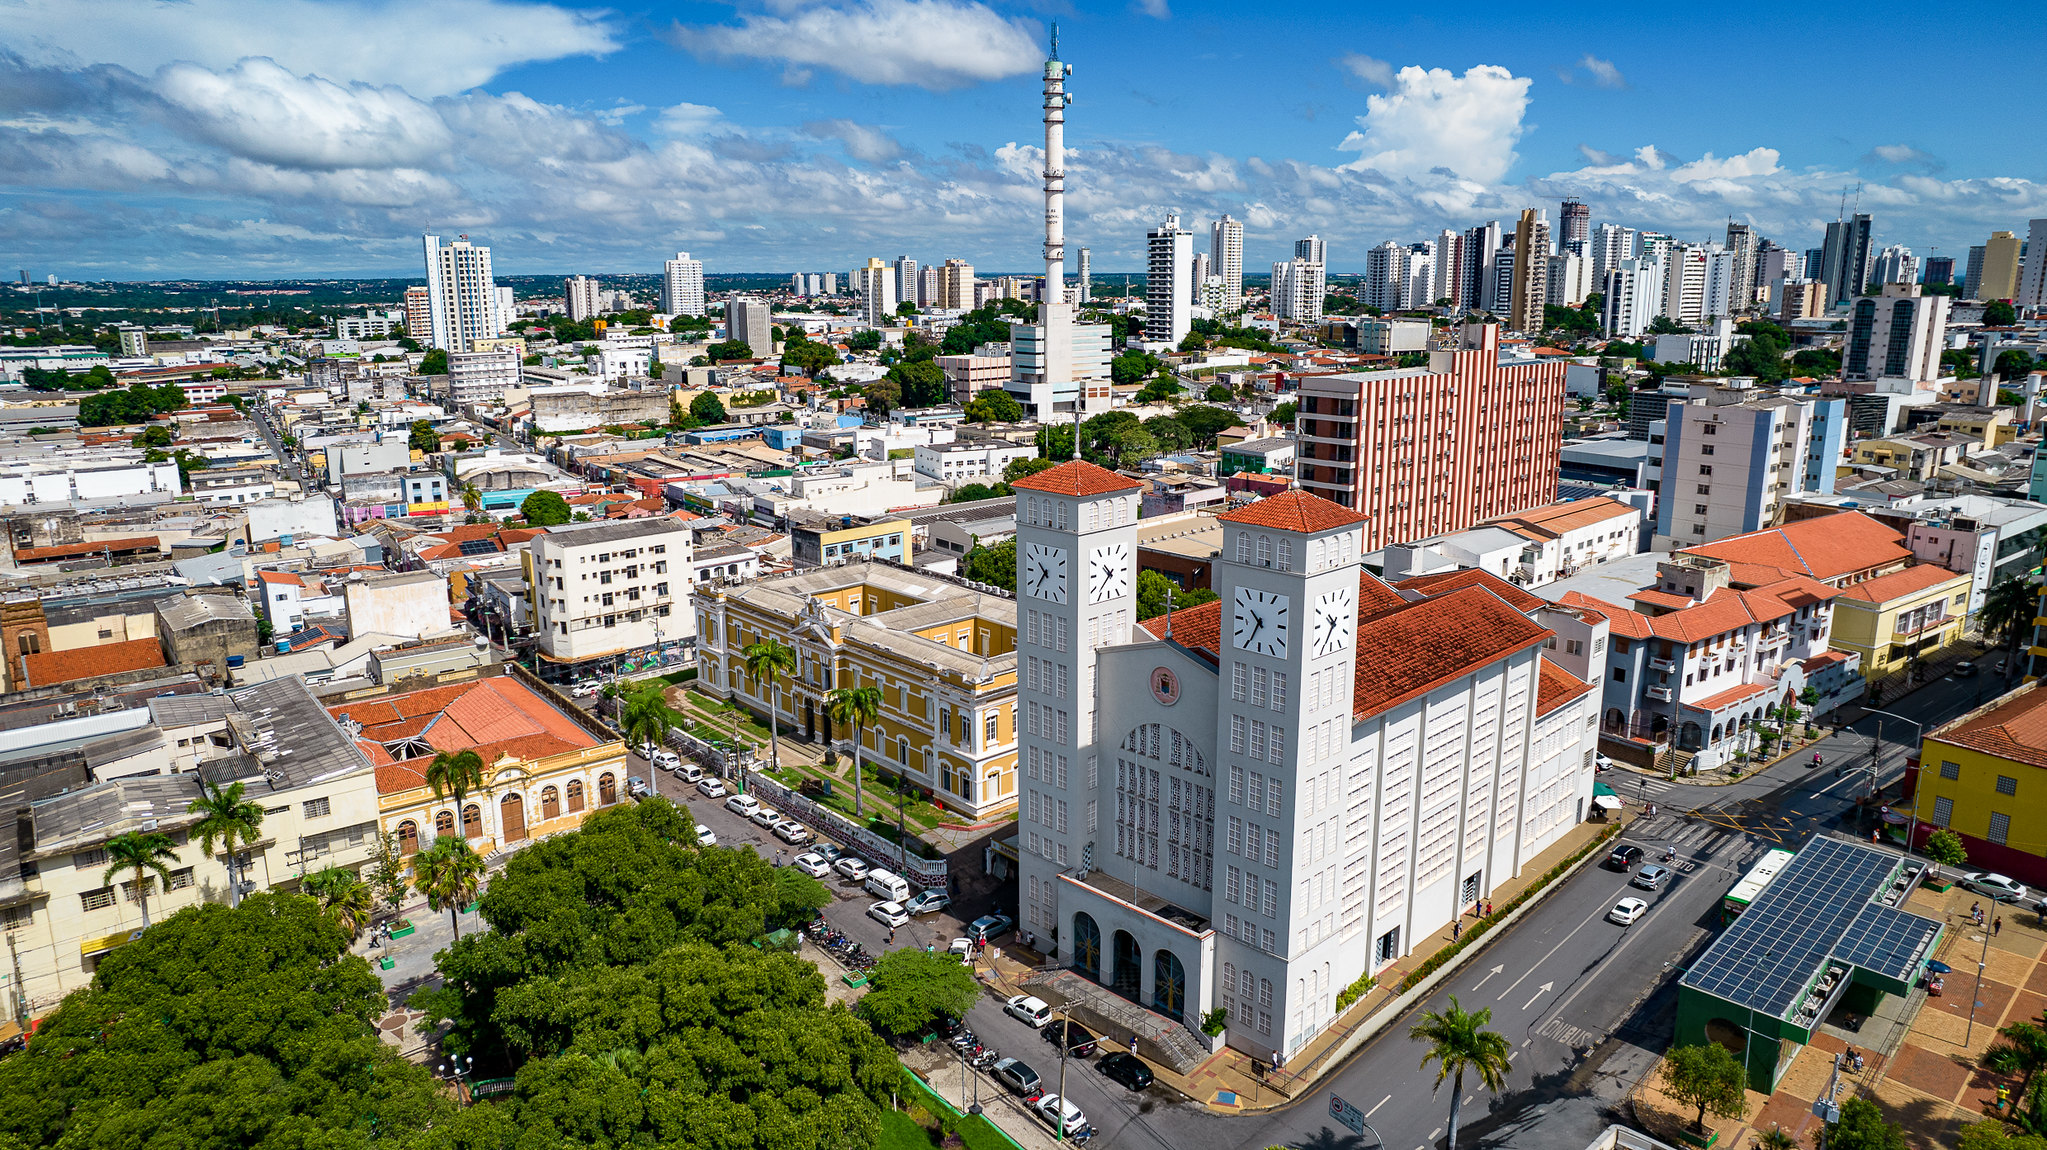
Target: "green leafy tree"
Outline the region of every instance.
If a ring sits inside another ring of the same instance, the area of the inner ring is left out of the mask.
[[[1001,498],[1010,495],[1011,491],[1007,485],[999,483],[992,485],[971,483],[960,486],[946,500],[950,503],[965,503],[988,499]]]
[[[485,783],[486,765],[475,750],[466,749],[452,752],[445,750],[438,751],[424,772],[425,780],[437,798],[452,798],[460,821],[462,809],[468,796],[483,789]]]
[[[460,492],[460,498],[466,510],[473,513],[481,511],[483,506],[483,493],[474,482],[464,482]]]
[[[1013,538],[988,546],[977,545],[968,552],[962,565],[965,576],[971,580],[996,586],[1014,592],[1015,585],[1017,548]]]
[[[1989,301],[1984,306],[1982,322],[1985,327],[2010,327],[2016,324],[2017,318],[2014,306],[2008,301]]]
[[[904,399],[901,387],[892,380],[885,378],[865,385],[863,392],[866,402],[866,408],[875,418],[885,418],[889,412],[904,406]]]
[[[1013,422],[1021,420],[1024,414],[1021,404],[1006,391],[999,388],[992,388],[979,393],[965,405],[965,414],[970,421],[978,423]]]
[[[808,375],[814,375],[824,368],[840,363],[841,359],[832,347],[822,342],[792,338],[785,346],[782,363],[785,370],[793,369],[802,371]]]
[[[1505,1037],[1486,1028],[1491,1016],[1490,1007],[1471,1012],[1462,1010],[1454,994],[1445,1012],[1425,1012],[1420,1022],[1410,1028],[1409,1039],[1426,1044],[1427,1050],[1420,1064],[1424,1070],[1432,1060],[1439,1065],[1435,1087],[1438,1091],[1446,1078],[1454,1080],[1447,1140],[1447,1150],[1456,1150],[1464,1078],[1467,1071],[1474,1074],[1487,1091],[1499,1093],[1511,1068],[1509,1057],[1513,1048]]]
[[[1940,868],[1959,868],[1967,862],[1967,849],[1959,834],[1951,830],[1943,829],[1934,832],[1927,837],[1922,847],[1922,852],[1936,864],[1936,875]]]
[[[1827,1125],[1825,1133],[1826,1144],[1829,1150],[1908,1150],[1908,1144],[1901,1126],[1884,1120],[1882,1112],[1874,1103],[1862,1098],[1854,1098],[1840,1105],[1840,1122]]]
[[[1774,1123],[1769,1130],[1760,1131],[1756,1134],[1754,1142],[1755,1150],[1800,1150],[1800,1144],[1796,1138]]]
[[[906,300],[898,303],[895,314],[900,317],[915,317],[918,313],[917,304]]]
[[[1230,387],[1222,384],[1213,384],[1204,391],[1204,398],[1212,403],[1228,403],[1234,398],[1234,393]]]
[[[1194,446],[1205,449],[1213,447],[1217,436],[1221,431],[1231,427],[1244,426],[1244,421],[1232,412],[1212,406],[1196,405],[1180,409],[1175,418],[1189,429],[1194,437]]]
[[[428,420],[417,420],[410,425],[408,437],[408,445],[411,450],[416,450],[426,454],[439,452],[441,440],[439,434]]]
[[[1212,590],[1204,588],[1182,589],[1160,572],[1149,570],[1140,570],[1137,580],[1138,620],[1142,621],[1165,614],[1169,604],[1174,611],[1180,611],[1216,600],[1220,596]]]
[[[908,408],[927,407],[945,403],[948,393],[948,386],[942,369],[932,360],[903,361],[891,367],[886,378],[897,386],[902,396],[901,405]]]
[[[724,424],[729,418],[726,408],[716,394],[707,391],[698,394],[691,401],[689,408],[690,417],[706,425]]]
[[[1027,457],[1011,460],[1004,469],[1003,481],[1012,484],[1019,480],[1039,473],[1057,465],[1056,461],[1048,459]]]
[[[422,376],[443,375],[448,374],[448,353],[443,349],[436,348],[425,352],[417,372]]]
[[[546,527],[557,526],[571,521],[572,513],[567,501],[557,492],[545,490],[531,492],[520,504],[520,515],[530,527]]]
[[[159,425],[154,425],[144,429],[142,433],[131,439],[131,446],[144,447],[167,447],[173,442],[174,436],[170,428]]]
[[[1277,427],[1292,428],[1297,417],[1298,411],[1298,405],[1293,400],[1276,405],[1268,417],[1270,423]]]
[[[352,939],[356,938],[367,925],[375,909],[376,897],[371,885],[354,872],[341,867],[328,867],[307,876],[302,882],[302,889],[317,900],[328,917]]]
[[[1152,436],[1160,451],[1168,453],[1184,450],[1193,445],[1193,433],[1185,424],[1170,416],[1161,415],[1152,417],[1143,421],[1143,429]]]
[[[754,359],[755,355],[752,346],[743,340],[730,339],[707,347],[705,356],[713,364],[723,362]]]
[[[1666,315],[1658,315],[1652,319],[1646,330],[1649,335],[1675,334],[1689,334],[1692,330]]]
[[[1171,374],[1162,372],[1145,383],[1135,396],[1135,401],[1142,404],[1160,403],[1172,400],[1185,390]]]
[[[657,683],[633,695],[625,708],[623,719],[623,732],[631,743],[651,748],[665,745],[670,732],[684,722],[683,717],[667,703],[662,689]]]
[[[852,333],[844,338],[844,344],[850,351],[865,352],[875,352],[881,348],[884,341],[880,331],[873,329],[867,329]]]
[[[771,637],[742,648],[742,654],[748,675],[756,683],[756,694],[761,694],[760,687],[765,685],[770,711],[768,719],[771,768],[779,774],[779,734],[782,683],[796,673],[797,659],[795,650]]]
[[[2024,350],[2014,348],[2001,351],[1993,362],[1993,373],[2001,379],[2010,380],[2025,376],[2035,368],[2035,362],[2032,356]]]
[[[1697,1111],[1692,1127],[1694,1132],[1703,1132],[1708,1111],[1719,1117],[1738,1119],[1747,1115],[1746,1075],[1741,1063],[1732,1053],[1718,1043],[1708,1042],[1703,1044],[1674,1046],[1667,1052],[1662,1065],[1664,1088],[1672,1099]]]
[[[378,901],[391,913],[396,913],[402,906],[409,887],[406,871],[406,863],[393,834],[385,832],[378,835],[367,878]]]
[[[430,907],[436,912],[447,910],[456,939],[460,940],[459,913],[461,908],[476,900],[485,867],[485,861],[466,840],[456,835],[440,835],[429,848],[414,856],[413,865],[416,889],[427,898]]]
[[[119,874],[130,874],[133,893],[141,911],[142,923],[145,930],[149,927],[148,897],[152,875],[162,878],[167,891],[171,876],[170,864],[178,860],[170,837],[159,832],[127,832],[108,839],[103,848],[109,863],[102,880],[110,886]]]
[[[952,953],[932,953],[912,947],[885,952],[869,975],[870,990],[860,1003],[860,1014],[883,1033],[902,1036],[918,1034],[943,1018],[963,1018],[980,996],[980,987],[969,970]]]
[[[1090,418],[1082,424],[1083,454],[1088,459],[1112,470],[1134,466],[1159,452],[1158,444],[1134,414],[1126,411],[1110,411]]]
[[[1953,1150],[2047,1150],[2047,1137],[2014,1131],[2004,1123],[1993,1119],[1976,1122],[1964,1127],[1956,1139]]]
[[[1841,371],[1841,359],[1839,350],[1824,348],[1806,348],[1798,351],[1792,355],[1792,369],[1800,375],[1822,377],[1839,375]]]
[[[264,810],[262,804],[245,797],[245,784],[237,781],[224,788],[201,779],[201,797],[188,804],[187,813],[201,816],[187,832],[208,856],[214,855],[217,844],[226,856],[229,878],[230,906],[240,903],[241,876],[238,868],[239,850],[260,841]]]
[[[1763,382],[1776,382],[1789,374],[1785,357],[1790,341],[1781,328],[1768,324],[1745,325],[1750,332],[1748,339],[1736,343],[1723,360],[1723,374],[1754,377]]]
[[[862,739],[863,733],[879,721],[882,701],[879,688],[867,686],[852,686],[833,689],[827,697],[827,713],[834,726],[846,732],[851,744],[854,773],[854,799],[856,816],[863,813],[862,769],[864,757]]]
[[[1116,356],[1110,362],[1111,382],[1117,386],[1133,386],[1156,374],[1164,364],[1156,356],[1137,350],[1130,350]]]
[[[1986,595],[1984,606],[1979,614],[1979,622],[1983,633],[2015,653],[2022,639],[2030,636],[2040,594],[2040,586],[2026,575],[2013,575],[1994,583]]]
[[[2044,1109],[2037,1078],[2042,1069],[2047,1069],[2047,1028],[2034,1021],[2017,1021],[1999,1029],[2000,1040],[1983,1058],[1984,1067],[1996,1074],[2019,1077],[2021,1084],[2015,1093],[2018,1105],[2026,1108],[2017,1114],[2018,1119],[2036,1132],[2047,1132],[2040,1121]]]

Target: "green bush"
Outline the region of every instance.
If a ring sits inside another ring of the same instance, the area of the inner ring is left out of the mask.
[[[1376,984],[1376,977],[1369,973],[1365,973],[1339,993],[1336,1002],[1336,1011],[1341,1013],[1371,990]]]
[[[1466,948],[1475,944],[1518,907],[1547,889],[1549,885],[1589,855],[1604,848],[1606,843],[1620,834],[1623,826],[1617,822],[1604,828],[1596,839],[1553,867],[1536,882],[1496,910],[1495,916],[1480,920],[1462,933],[1461,937],[1432,955],[1402,979],[1396,993],[1405,993]]]

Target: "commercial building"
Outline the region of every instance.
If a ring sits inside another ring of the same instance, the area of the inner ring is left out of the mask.
[[[1004,344],[987,344],[967,354],[938,356],[933,359],[946,376],[949,394],[954,403],[965,404],[980,392],[993,389],[1006,389],[1011,382],[1012,366],[1011,347]]]
[[[1548,258],[1551,253],[1549,226],[1541,209],[1523,209],[1515,231],[1511,294],[1505,307],[1507,327],[1511,330],[1531,334],[1543,329],[1544,309],[1548,296],[1547,286]]]
[[[471,245],[465,236],[444,247],[436,236],[423,235],[428,313],[430,329],[427,345],[450,353],[471,352],[475,341],[495,337],[503,330],[503,318],[499,314],[499,296],[492,276],[490,248]]]
[[[1498,325],[1470,323],[1462,327],[1458,347],[1430,352],[1428,366],[1388,371],[1304,377],[1299,390],[1297,480],[1305,490],[1366,514],[1365,545],[1368,550],[1419,537],[1459,530],[1478,522],[1555,502],[1563,417],[1565,364],[1558,362],[1501,363]]]
[[[1222,290],[1222,311],[1230,314],[1243,309],[1243,223],[1226,214],[1211,224],[1210,249],[1210,271],[1221,278]]]
[[[803,738],[841,746],[854,740],[871,779],[876,769],[903,778],[941,806],[978,819],[1014,809],[1017,799],[1017,738],[1019,731],[1017,602],[938,575],[875,562],[858,561],[735,585],[707,584],[696,593],[699,685],[719,698],[735,700],[759,715],[774,714]],[[878,723],[853,733],[833,726],[829,700],[835,688],[877,687],[883,704]],[[797,668],[777,689],[745,673],[744,647],[771,638],[796,650]]]
[[[693,535],[686,525],[673,519],[642,519],[557,526],[530,540],[525,561],[541,660],[559,667],[578,667],[599,659],[644,657],[693,637],[694,618],[688,609],[688,574]]]
[[[1829,301],[1824,284],[1816,279],[1787,278],[1777,282],[1777,315],[1780,321],[1788,322],[1793,320],[1817,318],[1823,314]]]
[[[689,252],[678,252],[675,257],[664,262],[663,278],[660,296],[660,312],[676,316],[701,316],[707,313],[702,261],[690,257]]]
[[[2010,301],[2016,299],[2021,258],[2021,245],[2015,234],[2008,231],[1995,231],[1984,246],[1980,276],[1974,298],[1988,302],[1999,300]]]
[[[564,282],[565,303],[568,317],[572,322],[582,322],[594,319],[603,313],[600,284],[595,278],[584,276],[568,277]]]
[[[919,445],[913,449],[916,473],[952,486],[966,483],[999,481],[1009,463],[1016,459],[1036,457],[1035,445],[1014,445],[995,440],[972,440]]]
[[[1891,245],[1882,249],[1875,258],[1871,282],[1879,285],[1892,284],[1918,284],[1918,260],[1910,248],[1899,245]]]
[[[1847,407],[1845,399],[1804,396],[1741,397],[1741,392],[1728,389],[1670,403],[1666,408],[1661,489],[1656,509],[1656,549],[1684,548],[1773,526],[1781,520],[1784,501],[1796,492],[1831,494],[1847,433]]]
[[[728,299],[726,310],[727,339],[745,342],[751,348],[755,359],[767,359],[774,357],[774,343],[772,332],[771,311],[767,302],[756,297],[734,295]]]
[[[907,520],[885,515],[862,521],[850,515],[791,515],[789,527],[792,559],[798,567],[829,566],[873,559],[907,562],[911,554],[911,526]]]
[[[521,387],[521,359],[515,351],[496,351],[454,352],[448,355],[448,372],[445,378],[449,402],[454,405],[500,401],[507,391]]]
[[[1857,298],[1851,303],[1842,366],[1844,380],[1906,379],[1922,389],[1936,384],[1941,374],[1940,356],[1943,350],[1951,299],[1945,295],[1924,295],[1920,284],[1884,283],[1879,296]]]
[[[1181,228],[1177,214],[1169,213],[1161,224],[1146,233],[1147,268],[1144,335],[1147,342],[1164,343],[1177,347],[1191,328],[1191,314],[1193,255],[1191,233]]]
[[[1859,655],[1865,676],[1876,678],[1903,672],[1926,653],[1943,649],[1960,640],[1967,620],[1973,577],[1931,564],[1920,564],[1854,584],[1843,591],[1837,603],[1837,622],[1833,647]]]
[[[1333,1022],[1342,988],[1392,963],[1483,898],[1583,815],[1591,794],[1589,684],[1541,655],[1552,631],[1509,604],[1506,583],[1402,594],[1359,570],[1362,514],[1300,492],[1274,496],[1220,516],[1225,538],[1212,582],[1222,599],[1135,626],[1136,484],[1090,464],[1071,461],[1018,483],[1023,736],[1019,811],[1022,941],[1059,952],[1063,968],[1033,976],[1047,991],[1097,984],[1151,1012],[1145,1027],[1169,1060],[1206,1055],[1186,1037],[1205,1011],[1227,1011],[1226,1043],[1262,1059],[1294,1052]]]
[[[2047,690],[2035,681],[1926,733],[1916,763],[1908,764],[1911,797],[1894,802],[1892,810],[1913,820],[1915,846],[1936,830],[1949,830],[1963,837],[1971,869],[1993,870],[2036,887],[2047,886],[2047,839],[2039,831],[2047,825]]]

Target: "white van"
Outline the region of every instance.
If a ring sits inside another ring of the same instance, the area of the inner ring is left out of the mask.
[[[884,900],[899,903],[909,897],[912,888],[905,879],[889,871],[882,869],[869,871],[864,889]]]

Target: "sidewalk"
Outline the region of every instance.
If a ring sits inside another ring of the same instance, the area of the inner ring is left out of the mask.
[[[1225,1045],[1184,1076],[1155,1061],[1147,1060],[1159,1082],[1220,1113],[1260,1112],[1286,1105],[1310,1089],[1335,1067],[1327,1056],[1355,1032],[1371,1023],[1383,1027],[1394,1021],[1386,1009],[1401,997],[1400,986],[1404,978],[1454,941],[1449,926],[1418,942],[1414,950],[1378,975],[1376,985],[1289,1060],[1286,1069],[1254,1075],[1251,1056]],[[1503,883],[1491,896],[1495,904],[1507,904],[1571,855],[1597,840],[1611,823],[1582,822],[1523,867],[1521,876]],[[1041,956],[1022,947],[1011,949],[991,947],[986,953],[990,961],[975,973],[1002,998],[1025,992],[1021,982],[1043,964]],[[1471,961],[1484,952],[1483,940],[1460,953],[1458,960]],[[1474,920],[1468,916],[1463,921],[1468,927]]]

